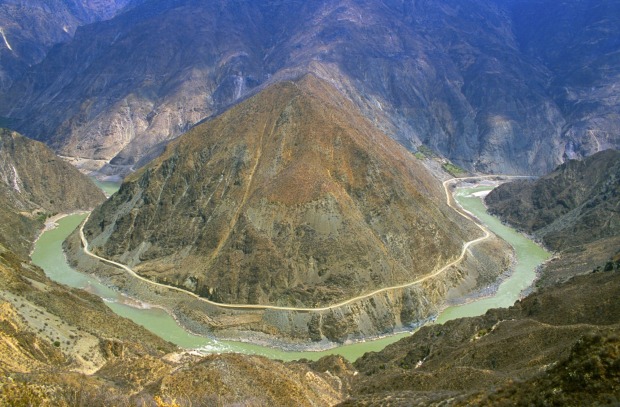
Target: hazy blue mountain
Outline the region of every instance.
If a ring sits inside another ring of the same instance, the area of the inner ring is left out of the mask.
[[[111,18],[119,11],[136,5],[143,0],[32,0],[28,1],[18,0],[2,0],[0,4],[0,91],[5,90],[31,66],[44,58],[48,50],[56,44],[65,42],[70,40],[78,26]]]
[[[12,118],[19,130],[33,138],[44,140],[62,154],[88,159],[82,165],[95,170],[110,162],[104,171],[125,173],[160,153],[162,145],[204,119],[220,112],[271,83],[312,72],[332,83],[355,103],[377,126],[412,150],[423,143],[463,167],[487,172],[546,173],[568,157],[579,157],[618,144],[617,83],[617,6],[612,2],[576,2],[564,8],[547,1],[381,1],[360,0],[318,1],[148,1],[115,18],[78,29],[74,40],[56,48],[8,91],[0,104],[0,115]]]
[[[528,0],[517,2],[512,9],[515,32],[524,53],[534,59],[541,61],[551,74],[547,87],[549,95],[555,101],[566,121],[561,130],[561,140],[565,145],[565,158],[582,158],[594,152],[610,148],[617,148],[620,144],[620,122],[618,114],[620,110],[620,93],[617,88],[620,78],[620,2],[611,0],[598,1],[588,0],[561,2],[546,0]]]

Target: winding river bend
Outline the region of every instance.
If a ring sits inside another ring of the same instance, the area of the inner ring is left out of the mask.
[[[257,354],[280,360],[293,360],[303,358],[314,360],[329,354],[339,354],[353,361],[368,351],[377,351],[410,334],[402,333],[379,339],[351,344],[320,352],[290,352],[262,346],[238,342],[220,341],[187,333],[165,310],[138,303],[103,285],[91,276],[72,269],[67,263],[62,248],[62,242],[85,218],[87,214],[68,215],[57,222],[58,226],[43,233],[36,244],[32,256],[33,262],[44,269],[47,275],[53,280],[73,287],[82,288],[103,298],[107,305],[116,313],[128,318],[152,331],[159,336],[183,348],[195,350],[202,353],[217,352],[235,352]],[[535,277],[535,270],[538,265],[548,258],[549,254],[521,234],[501,224],[499,220],[487,214],[480,196],[481,192],[491,190],[492,186],[469,188],[459,188],[455,194],[455,198],[460,205],[479,219],[492,231],[504,239],[516,249],[517,265],[512,275],[500,284],[496,294],[489,297],[481,298],[464,305],[448,308],[438,316],[437,323],[466,316],[480,315],[490,308],[505,307],[513,304],[523,290],[531,285]],[[106,193],[111,194],[114,190],[112,186],[106,184]]]

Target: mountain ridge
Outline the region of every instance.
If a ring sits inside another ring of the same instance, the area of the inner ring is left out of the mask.
[[[221,338],[243,338],[247,341],[305,347],[380,335],[417,324],[436,314],[446,298],[475,290],[490,282],[510,266],[511,250],[495,237],[479,242],[480,229],[446,203],[446,190],[426,167],[428,159],[419,159],[377,129],[329,83],[311,74],[298,81],[277,83],[170,143],[159,158],[127,177],[119,191],[93,213],[83,228],[84,241],[77,231],[66,240],[65,248],[70,264],[145,302],[161,305],[193,332],[212,333]],[[93,254],[131,268],[140,278],[85,253],[82,249],[85,240]],[[220,306],[216,304],[254,304],[258,306]],[[158,284],[156,290],[144,278]]]
[[[9,130],[0,129],[0,215],[2,221],[0,228],[0,242],[16,253],[26,257],[30,250],[31,243],[47,218],[60,213],[91,209],[104,200],[105,196],[87,177],[59,158],[42,143],[29,139]]]
[[[369,267],[379,273],[374,277],[383,280],[382,269],[400,277],[391,281],[410,281],[415,272],[402,273],[414,265],[410,260],[400,263],[419,250],[413,247],[428,247],[420,252],[444,253],[419,237],[410,236],[411,242],[404,245],[404,231],[373,219],[381,217],[413,220],[411,224],[438,232],[428,221],[419,222],[420,217],[456,220],[450,209],[442,206],[444,197],[422,165],[390,139],[378,133],[348,105],[335,90],[314,76],[307,76],[297,82],[278,84],[239,105],[236,112],[228,113],[195,129],[170,145],[158,160],[128,177],[125,184],[100,213],[96,211],[84,229],[94,253],[104,248],[104,254],[132,265],[136,256],[121,253],[130,241],[129,253],[136,253],[148,262],[137,267],[138,273],[149,268],[148,258],[171,256],[165,251],[186,252],[187,236],[193,236],[199,243],[182,263],[191,268],[192,261],[208,273],[211,266],[222,262],[220,253],[238,250],[251,258],[275,244],[289,259],[280,267],[273,265],[282,261],[276,252],[268,256],[270,266],[259,258],[247,262],[254,268],[281,268],[300,276],[317,272],[320,282],[340,268],[344,258],[330,260],[335,253],[361,252],[370,250]],[[169,225],[164,235],[154,229],[143,236],[152,216],[162,216],[178,206],[201,207],[207,205],[202,218],[214,224],[198,233],[188,232],[189,224],[172,213],[163,217],[177,224],[178,233]],[[380,198],[386,206],[374,215],[370,214],[383,190],[394,183],[403,191]],[[452,256],[442,253],[431,265],[417,256],[416,269],[429,271]],[[415,215],[399,203],[403,198],[417,204]],[[358,242],[346,249],[340,248],[352,234],[357,234]],[[296,270],[303,262],[296,253],[304,253],[312,268]],[[160,202],[171,191],[176,191],[176,198],[163,207]],[[301,245],[306,248],[298,252],[293,243],[304,237],[311,240]],[[431,197],[441,210],[431,209],[423,194]],[[198,180],[194,174],[212,174],[212,181]],[[203,277],[189,275],[177,280],[177,284]],[[167,241],[179,241],[181,245],[162,250]],[[231,145],[228,134],[246,141]],[[234,151],[232,160],[221,155],[222,150]],[[370,184],[383,185],[379,192],[368,189]],[[130,219],[128,208],[139,209]],[[274,112],[265,111],[262,106],[274,106]],[[225,210],[228,199],[237,204]],[[214,237],[200,237],[208,229]],[[301,227],[302,234],[286,232]],[[204,260],[190,260],[195,256],[203,256]],[[239,260],[242,271],[247,260]],[[144,247],[153,247],[152,255]],[[213,293],[210,287],[201,291]],[[195,192],[202,189],[202,198]],[[238,282],[253,280],[245,277]],[[240,123],[235,115],[244,118]],[[202,185],[211,185],[206,191]],[[208,286],[220,287],[221,283]]]
[[[573,114],[574,109],[564,109],[561,95],[548,84],[566,73],[539,59],[523,41],[536,32],[521,22],[530,9],[491,2],[472,2],[465,13],[461,3],[387,2],[352,1],[300,3],[240,2],[237,9],[226,2],[204,4],[187,0],[157,5],[155,13],[150,2],[105,23],[90,25],[70,43],[51,52],[47,59],[4,95],[12,102],[0,113],[18,121],[17,127],[32,137],[44,140],[64,155],[76,157],[85,171],[99,170],[101,174],[127,174],[161,152],[163,145],[205,118],[219,113],[273,82],[297,78],[308,72],[320,73],[354,101],[373,123],[414,152],[422,144],[465,168],[489,173],[542,174],[568,158],[583,156],[619,142],[612,136],[619,125],[613,115],[613,76],[600,75],[600,88],[611,95],[603,108],[604,120],[595,114]],[[586,33],[595,32],[593,39],[585,36],[579,48],[604,34],[594,29],[600,20],[584,21]],[[559,47],[569,48],[571,43],[552,37]],[[614,43],[607,44],[604,55],[613,55]],[[71,68],[63,65],[66,60],[81,61]],[[607,30],[613,30],[613,22],[603,21]],[[569,13],[583,13],[582,8],[570,8]]]

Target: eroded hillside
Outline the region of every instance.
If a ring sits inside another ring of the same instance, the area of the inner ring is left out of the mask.
[[[61,213],[91,209],[105,199],[103,193],[84,175],[58,157],[43,144],[26,138],[14,132],[0,128],[0,243],[24,257],[29,253],[32,241],[48,217]]]
[[[358,113],[354,105],[327,83],[311,75],[299,81],[277,84],[218,117],[197,127],[170,145],[162,156],[128,178],[118,193],[93,213],[85,228],[85,233],[93,252],[128,264],[152,280],[182,287],[219,302],[303,306],[328,305],[383,287],[405,283],[429,273],[459,256],[463,242],[479,231],[445,204],[445,193],[438,182],[414,156],[382,133]]]

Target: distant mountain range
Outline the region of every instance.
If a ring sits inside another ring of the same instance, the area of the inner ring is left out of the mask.
[[[0,91],[8,89],[15,80],[21,77],[28,68],[44,59],[48,51],[55,45],[69,41],[79,26],[111,18],[120,12],[138,4],[141,0],[33,0],[29,1],[15,0],[3,0],[0,4]]]
[[[63,155],[80,157],[83,169],[103,169],[103,173],[125,174],[161,153],[163,145],[205,118],[216,115],[268,85],[311,72],[332,83],[378,127],[413,151],[422,144],[467,169],[488,172],[543,174],[567,158],[578,158],[620,144],[619,97],[615,88],[619,74],[619,4],[613,1],[580,1],[561,6],[550,0],[522,1],[452,0],[439,2],[390,0],[289,1],[173,1],[148,1],[107,21],[80,27],[72,40],[51,50],[40,64],[30,67],[0,99],[0,115],[8,117],[23,134],[46,142]]]

